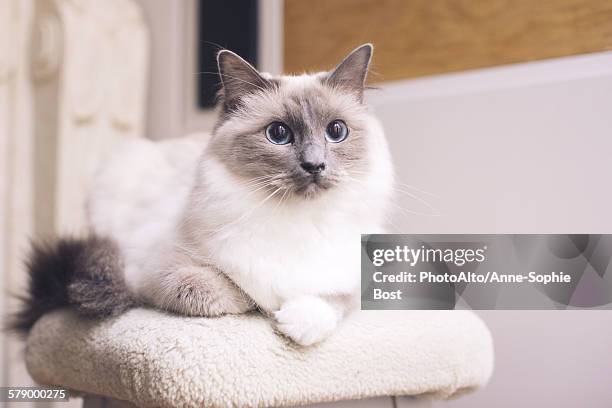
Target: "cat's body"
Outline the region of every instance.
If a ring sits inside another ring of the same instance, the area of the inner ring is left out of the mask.
[[[125,282],[130,293],[141,301],[182,314],[208,316],[243,312],[256,307],[275,319],[280,330],[297,342],[306,345],[322,340],[331,333],[347,310],[356,304],[359,295],[360,269],[360,234],[382,232],[392,183],[392,165],[383,129],[363,103],[363,88],[372,48],[369,44],[354,51],[331,73],[274,78],[258,72],[234,54],[223,52],[218,57],[223,86],[223,112],[208,143],[196,138],[155,144],[143,141],[131,141],[102,168],[93,187],[88,211],[94,231],[117,241],[123,255]]]

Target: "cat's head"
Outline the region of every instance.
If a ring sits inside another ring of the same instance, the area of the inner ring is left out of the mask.
[[[364,86],[373,48],[371,44],[365,44],[354,50],[334,70],[309,75],[273,77],[257,71],[254,67],[234,53],[224,50],[217,55],[222,87],[220,95],[222,111],[208,150],[233,174],[253,186],[269,192],[276,191],[306,198],[316,197],[328,190],[347,182],[368,170],[368,141],[367,126],[369,115],[363,101]]]

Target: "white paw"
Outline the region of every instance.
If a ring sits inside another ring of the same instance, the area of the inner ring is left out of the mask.
[[[340,313],[324,300],[317,297],[303,297],[284,303],[279,311],[274,313],[278,329],[297,343],[304,346],[308,346],[321,341],[328,337],[335,329],[340,319]]]

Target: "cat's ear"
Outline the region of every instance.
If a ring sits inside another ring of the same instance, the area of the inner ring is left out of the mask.
[[[332,71],[328,75],[326,80],[329,85],[343,88],[355,93],[361,102],[363,95],[368,68],[371,60],[373,49],[373,44],[367,43],[355,49]]]
[[[241,97],[259,90],[270,88],[271,84],[267,79],[263,78],[253,66],[236,54],[227,50],[221,50],[217,56],[218,67],[223,89],[223,100],[226,108],[231,109],[236,107]]]

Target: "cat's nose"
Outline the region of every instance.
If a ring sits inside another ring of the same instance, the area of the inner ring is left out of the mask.
[[[307,172],[311,174],[316,174],[321,172],[326,169],[325,168],[326,166],[324,162],[318,162],[304,161],[300,163],[301,167]]]
[[[318,174],[325,170],[326,165],[325,162],[325,151],[323,147],[319,145],[312,143],[306,143],[303,147],[300,156],[300,165],[302,169],[311,174]]]

